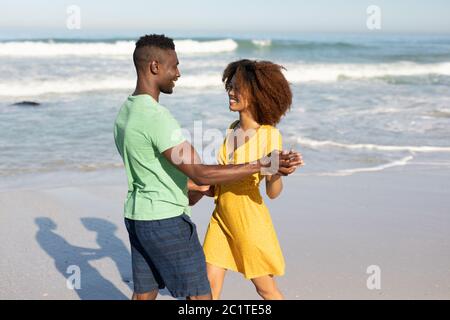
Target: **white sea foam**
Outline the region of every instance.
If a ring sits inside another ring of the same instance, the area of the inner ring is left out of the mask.
[[[63,80],[36,81],[20,81],[0,82],[0,96],[17,97],[26,97],[54,93],[58,94],[71,93],[76,93],[92,91],[125,90],[131,90],[135,85],[135,79],[130,78],[126,79],[117,77],[100,79],[81,77],[75,77]],[[180,78],[176,83],[176,88],[196,88],[215,87],[219,88],[222,84],[220,74],[211,73],[201,75],[191,76],[187,75]]]
[[[263,47],[267,47],[271,46],[272,42],[271,40],[252,40],[252,43],[257,46]]]
[[[0,56],[23,57],[41,57],[64,56],[131,56],[135,46],[135,41],[118,41],[110,43],[102,42],[88,42],[66,43],[58,43],[50,41],[20,41],[15,42],[6,42],[0,43]],[[183,54],[212,53],[227,52],[236,50],[238,45],[233,39],[225,39],[224,40],[206,41],[182,40],[175,40],[175,44],[177,52]]]
[[[431,166],[446,167],[450,167],[450,162],[438,161],[430,161],[426,162],[427,161],[423,162],[414,162],[410,164],[412,165],[416,165]]]
[[[284,66],[288,69],[285,73],[287,79],[291,82],[296,83],[316,81],[319,82],[332,82],[344,79],[364,79],[388,77],[401,76],[417,76],[433,74],[446,75],[450,75],[450,63],[419,64],[410,62],[397,62],[395,63],[371,64],[307,64],[303,63],[288,65]]]
[[[287,79],[292,83],[319,81],[329,82],[338,80],[344,77],[364,78],[377,77],[383,75],[424,75],[430,73],[437,73],[450,76],[450,63],[445,63],[425,65],[393,63],[389,65],[368,65],[350,64],[346,65],[332,64],[307,64],[295,65],[286,72]],[[0,96],[30,96],[52,92],[63,93],[116,89],[126,89],[130,87],[129,83],[136,81],[132,79],[125,79],[121,76],[104,79],[97,79],[98,74],[92,74],[90,78],[89,73],[85,73],[81,76],[51,80],[46,80],[30,78],[20,81],[12,79],[0,80]],[[222,86],[221,77],[221,70],[195,74],[186,72],[181,68],[182,75],[176,86],[188,88],[197,88],[218,87]],[[191,48],[190,53],[200,53],[214,50],[206,45],[202,48],[204,42],[197,48]],[[95,50],[91,48],[85,48],[85,51],[80,51],[76,54],[94,54]],[[222,50],[228,45],[224,42],[220,45],[214,44],[216,50]],[[188,71],[194,66],[196,61],[187,60]],[[220,65],[212,61],[210,66],[216,68]],[[60,53],[67,52],[72,49],[63,49]],[[34,48],[37,56],[41,50]],[[52,53],[57,55],[57,49]],[[116,46],[114,50],[120,51]],[[205,62],[199,64],[204,66]],[[0,43],[0,47],[5,44]],[[222,66],[225,67],[225,61]]]
[[[70,79],[63,81],[41,81],[25,82],[27,81],[20,82],[0,83],[0,96],[20,97],[35,96],[51,93],[76,93],[92,91],[129,89],[130,90],[135,86],[135,81],[131,79],[128,80],[124,79],[105,79],[99,80],[78,78],[80,79]]]
[[[450,152],[450,147],[424,146],[396,146],[369,144],[348,144],[327,140],[320,141],[306,138],[297,138],[297,142],[302,146],[308,147],[316,149],[324,147],[332,147],[348,149],[353,150],[359,150],[382,151],[397,151],[420,152],[424,153],[429,152]]]
[[[356,173],[367,172],[373,172],[385,170],[385,169],[399,166],[403,166],[413,159],[413,156],[408,156],[401,159],[381,165],[373,167],[358,168],[350,169],[339,170],[335,172],[318,173],[317,175],[320,176],[348,176]]]
[[[219,87],[223,86],[222,81],[222,75],[219,73],[206,73],[208,74],[192,75],[186,75],[179,78],[176,84],[179,88],[198,88],[215,87]]]
[[[224,39],[226,40],[208,41],[203,41],[203,42],[191,40],[183,40],[175,41],[176,51],[179,53],[193,54],[196,53],[213,53],[228,52],[236,50],[238,48],[238,44],[234,40],[230,39]]]

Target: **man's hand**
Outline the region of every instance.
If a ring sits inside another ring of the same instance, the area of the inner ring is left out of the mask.
[[[298,167],[304,166],[304,164],[301,153],[290,150],[289,154],[287,151],[282,151],[281,155],[283,156],[287,156],[289,160],[283,160],[283,165],[280,164],[279,171],[275,174],[281,176],[286,176],[293,173]]]
[[[297,167],[304,165],[301,154],[292,150],[290,152],[274,150],[271,154],[259,160],[261,167],[261,173],[264,175],[276,175],[285,176],[294,172]]]

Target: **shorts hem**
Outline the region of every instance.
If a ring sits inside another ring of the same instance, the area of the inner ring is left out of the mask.
[[[149,290],[140,288],[138,289],[134,288],[133,291],[133,293],[140,294],[148,293],[154,291],[154,290],[158,290],[159,292],[159,290],[164,288],[164,287],[162,288],[158,286],[157,286],[153,287],[153,288]]]
[[[207,289],[198,289],[187,291],[173,291],[169,289],[168,290],[172,297],[177,298],[195,296],[199,296],[211,294],[211,289],[209,288]]]

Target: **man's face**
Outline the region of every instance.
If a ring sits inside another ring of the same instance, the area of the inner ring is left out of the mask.
[[[178,69],[178,65],[179,63],[176,52],[173,50],[166,50],[164,53],[164,61],[160,65],[159,83],[159,87],[160,91],[166,94],[171,94],[175,85],[175,81],[180,77],[180,73]]]

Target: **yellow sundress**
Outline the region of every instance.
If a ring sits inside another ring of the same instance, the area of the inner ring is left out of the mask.
[[[207,262],[213,265],[242,273],[246,279],[251,279],[266,275],[284,275],[285,262],[269,212],[263,201],[259,188],[260,181],[264,178],[259,172],[237,182],[215,186],[215,207],[205,236],[204,251]],[[230,127],[229,131],[218,155],[218,164],[240,164],[255,161],[276,149],[282,151],[282,140],[281,135],[275,127],[268,125],[262,125],[257,130],[248,140],[233,151],[233,147],[229,148],[233,130],[239,121],[235,121]]]

